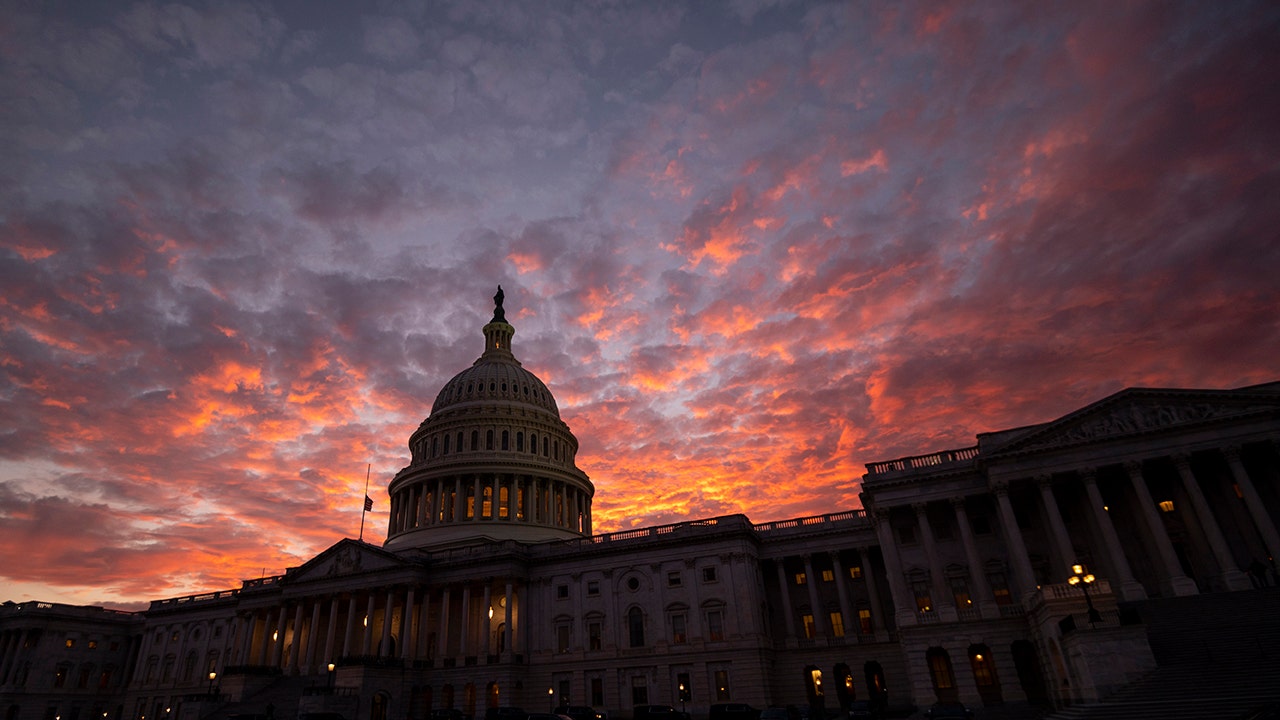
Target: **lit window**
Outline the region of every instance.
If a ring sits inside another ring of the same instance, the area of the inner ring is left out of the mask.
[[[557,645],[557,652],[564,653],[568,652],[569,648],[570,629],[568,623],[562,623],[557,625],[556,629]]]
[[[588,626],[589,650],[600,650],[602,646],[602,626],[600,622],[589,622]]]
[[[92,650],[97,649],[99,643],[95,640],[88,640],[88,649]]]
[[[871,613],[869,609],[858,609],[859,628],[859,632],[864,635],[869,635],[873,633]]]
[[[816,634],[816,629],[813,614],[806,614],[802,616],[804,632],[804,637],[807,639],[813,639]]]
[[[1158,503],[1158,505],[1161,511],[1166,513],[1170,513],[1174,511],[1174,504],[1172,500],[1165,500]]]
[[[838,637],[844,637],[845,633],[843,622],[842,613],[837,611],[829,614],[830,623],[832,628],[833,636]]]
[[[682,577],[678,571],[668,572],[667,580],[669,587],[679,587],[682,583]]]
[[[834,574],[832,570],[825,570],[825,569],[821,571],[821,575],[823,582],[832,582],[834,579]]]
[[[718,641],[723,640],[724,636],[723,617],[722,613],[718,610],[707,611],[706,620],[707,618],[708,639],[712,641]]]
[[[75,644],[75,640],[72,638],[67,638],[65,641],[65,648],[73,648]]]
[[[731,700],[730,695],[728,681],[728,674],[726,670],[715,670],[716,696],[717,701],[723,702]]]
[[[685,643],[687,639],[686,626],[686,618],[684,614],[675,614],[671,616],[672,640],[672,644],[681,644]]]
[[[797,586],[801,586],[806,584],[807,580],[805,572],[799,572],[794,575],[794,581]]]
[[[853,566],[849,568],[849,574],[852,579],[862,579],[863,569],[859,566]]]

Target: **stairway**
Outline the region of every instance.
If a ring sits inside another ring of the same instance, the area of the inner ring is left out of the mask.
[[[265,717],[268,705],[272,706],[274,720],[294,720],[298,714],[299,701],[304,688],[315,684],[315,678],[282,676],[277,678],[269,685],[241,701],[224,705],[215,712],[202,718],[201,720],[223,720],[233,715],[251,715]]]
[[[1149,640],[1158,668],[1146,677],[1123,688],[1102,702],[1074,706],[1048,716],[1052,720],[1170,720],[1210,718],[1224,720],[1244,719],[1263,708],[1280,708],[1280,587],[1150,600],[1133,604],[1148,628]]]

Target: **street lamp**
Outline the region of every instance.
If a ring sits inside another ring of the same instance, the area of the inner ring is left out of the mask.
[[[554,711],[554,688],[549,687],[547,692],[549,701],[549,713]]]
[[[331,692],[334,686],[335,672],[335,664],[331,662],[327,664],[328,676],[328,686]]]
[[[1071,569],[1073,574],[1067,580],[1070,585],[1074,586],[1081,585],[1088,609],[1088,617],[1091,627],[1095,627],[1096,623],[1101,621],[1101,616],[1092,603],[1089,593],[1089,586],[1096,581],[1096,577],[1090,573],[1086,573],[1083,565],[1079,564],[1074,564]]]
[[[210,671],[208,674],[209,686],[208,693],[211,697],[213,694],[214,682],[217,676],[216,671]]]
[[[684,713],[686,709],[685,705],[686,701],[686,687],[684,683],[679,683],[679,695],[681,703],[681,712]]]

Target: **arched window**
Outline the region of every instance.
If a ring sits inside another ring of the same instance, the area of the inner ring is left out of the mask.
[[[471,451],[479,451],[479,436],[478,431],[473,430],[471,434]]]
[[[643,613],[639,607],[632,607],[627,614],[630,647],[635,648],[643,647],[645,645],[644,630],[644,620]]]
[[[500,449],[504,451],[509,450],[509,431],[503,430],[501,434],[501,445]]]
[[[464,437],[463,432],[459,431],[456,436],[456,451],[461,453],[464,449]]]
[[[942,647],[930,647],[926,653],[926,658],[934,691],[939,702],[954,702],[958,700],[958,695],[956,691],[954,674],[949,655]]]
[[[491,429],[486,431],[486,450],[490,450],[490,451],[494,449],[494,433]]]
[[[450,436],[446,433],[444,434],[443,451],[442,455],[448,455],[450,451]]]
[[[536,433],[530,433],[530,439],[529,448],[531,453],[536,454],[537,452],[537,437]]]
[[[973,644],[968,649],[969,659],[979,694],[985,705],[996,705],[1002,703],[1002,694],[990,648],[984,644]]]
[[[436,457],[438,453],[438,437],[433,437],[431,444],[431,456]]]
[[[549,456],[549,442],[548,438],[544,435],[543,442],[542,451],[542,455],[545,457]]]
[[[524,452],[524,433],[521,431],[516,433],[516,451],[520,452]]]
[[[553,442],[554,460],[560,460],[559,445],[558,440]]]

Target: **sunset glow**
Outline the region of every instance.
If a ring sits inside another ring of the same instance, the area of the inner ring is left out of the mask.
[[[0,558],[0,601],[36,599],[135,608],[144,600],[239,586],[240,580],[281,572],[359,530],[366,469],[372,468],[364,540],[381,543],[387,526],[387,482],[408,460],[407,441],[445,382],[480,355],[495,286],[503,284],[516,357],[548,385],[582,447],[576,461],[595,483],[594,522],[600,532],[734,513],[762,522],[856,508],[864,463],[973,444],[978,432],[1047,421],[1127,386],[1234,387],[1280,379],[1280,6],[1262,2],[989,3],[621,2],[384,4],[378,12],[353,3],[68,4],[14,1],[0,15]]]

